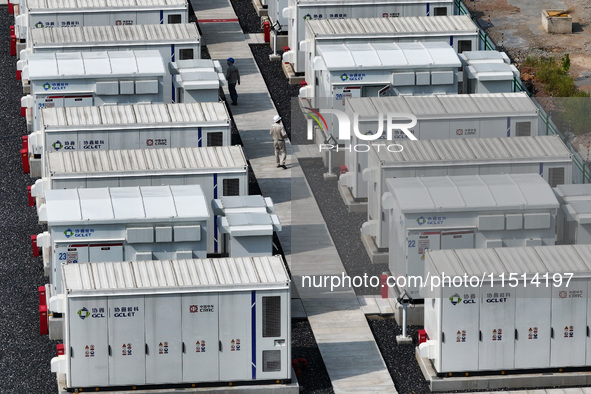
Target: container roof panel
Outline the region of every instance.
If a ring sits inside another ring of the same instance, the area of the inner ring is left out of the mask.
[[[120,187],[118,188],[111,188],[110,191],[111,202],[116,219],[134,219],[147,217],[144,205],[144,200],[139,188],[137,187]],[[101,188],[102,189],[87,189],[92,191],[99,190],[106,190]]]
[[[140,69],[141,64],[131,51],[108,51],[108,56],[110,60],[112,74],[122,74],[124,75],[137,73]]]
[[[85,65],[83,64],[83,60],[80,53],[55,52],[55,57],[57,65],[57,75],[85,75]]]
[[[119,262],[67,264],[62,266],[64,278],[64,287],[68,290],[69,296],[77,293],[101,295],[101,291],[111,290],[110,295],[117,295],[116,290],[123,290],[122,294],[127,294],[131,291],[137,293],[151,293],[162,291],[168,293],[193,291],[236,291],[236,285],[241,285],[240,290],[244,291],[244,286],[271,285],[288,288],[290,280],[283,262],[281,256],[263,256],[255,257],[207,259]]]
[[[189,185],[185,186],[176,185],[170,186],[170,190],[173,196],[178,216],[182,217],[209,218],[209,210],[208,208],[209,204],[205,197],[204,193],[199,185]]]
[[[46,192],[45,195],[47,214],[47,221],[49,222],[59,220],[72,220],[74,221],[82,219],[82,215],[79,202],[78,194],[75,189],[59,189]]]
[[[494,78],[495,81],[502,78],[507,79],[514,79],[514,73],[512,68],[510,65],[503,63],[477,63],[471,65],[467,67],[468,73],[469,76],[483,80],[488,80]]]
[[[161,56],[158,51],[154,50],[148,50],[144,51],[134,51],[136,66],[137,64],[137,73],[156,74],[166,74],[166,69]],[[121,53],[124,51],[117,51],[114,53]]]
[[[483,211],[494,210],[498,207],[527,209],[546,208],[558,208],[558,203],[546,181],[537,174],[500,174],[498,175],[475,175],[408,178],[391,178],[386,180],[387,188],[397,201],[403,212],[418,212],[430,209],[444,211],[482,210]]]
[[[329,45],[318,45],[317,50],[318,54],[323,57],[325,64],[328,69],[337,68],[352,68],[356,66],[353,56],[344,44],[333,44]]]
[[[84,67],[86,75],[109,75],[113,73],[112,66],[107,52],[71,52],[76,53],[81,55],[84,61]]]
[[[143,199],[145,213],[147,217],[177,217],[177,211],[173,200],[171,188],[164,186],[156,186],[148,188],[140,187],[139,190]]]
[[[79,204],[83,219],[87,220],[106,219],[111,219],[115,218],[109,195],[109,190],[103,188],[101,189],[77,189],[79,197]]]
[[[478,276],[492,273],[514,273],[519,276],[524,273],[528,274],[557,273],[573,272],[580,277],[590,277],[591,265],[589,258],[591,254],[591,245],[558,245],[554,246],[519,247],[478,249],[436,250],[431,250],[427,252],[428,267],[434,268],[433,274],[447,274],[461,276],[465,273]]]

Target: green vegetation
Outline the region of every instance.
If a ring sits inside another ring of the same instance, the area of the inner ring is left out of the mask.
[[[535,79],[544,84],[545,89],[549,95],[556,97],[589,97],[589,93],[584,92],[577,89],[574,83],[574,78],[568,74],[570,67],[570,57],[567,53],[563,58],[559,60],[554,57],[527,57],[523,66],[530,68],[532,74],[535,74]]]

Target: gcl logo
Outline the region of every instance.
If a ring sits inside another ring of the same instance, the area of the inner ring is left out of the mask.
[[[374,141],[380,139],[384,132],[384,118],[386,121],[386,137],[389,141],[393,139],[393,130],[400,130],[411,140],[419,140],[414,135],[410,129],[417,125],[417,117],[413,114],[401,113],[389,113],[385,115],[380,112],[377,119],[378,125],[377,132],[373,134],[363,134],[359,129],[359,114],[354,114],[353,119],[353,127],[351,127],[351,121],[347,115],[342,111],[331,109],[322,109],[323,114],[331,114],[337,117],[338,125],[338,140],[351,140],[351,129],[358,139],[366,141]],[[308,119],[307,136],[307,140],[313,140],[313,119],[320,128],[324,130],[327,135],[331,135],[328,129],[327,122],[320,112],[310,108],[305,108],[312,119]],[[398,123],[400,119],[410,121],[408,122]]]

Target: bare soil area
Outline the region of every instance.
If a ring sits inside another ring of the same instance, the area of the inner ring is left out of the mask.
[[[576,86],[591,93],[591,0],[495,0],[463,0],[466,6],[477,19],[479,24],[490,36],[501,50],[505,50],[519,69],[527,56],[552,55],[560,58],[568,52],[571,62],[570,75],[574,77]],[[573,34],[548,34],[543,29],[541,21],[541,14],[543,9],[555,9],[568,10],[573,19]],[[523,78],[526,82],[534,78],[525,71]],[[544,95],[543,89],[537,89],[539,95]]]

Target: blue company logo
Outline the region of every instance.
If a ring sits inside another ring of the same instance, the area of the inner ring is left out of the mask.
[[[64,231],[64,236],[65,234],[66,238],[69,238],[74,235],[74,233],[69,227],[68,229]]]
[[[427,221],[424,216],[420,216],[420,217],[416,219],[416,221],[418,225],[422,225],[426,223]]]
[[[51,84],[47,82],[42,85],[42,86],[46,91],[50,89],[51,88]]]
[[[459,295],[459,294],[456,293],[449,298],[449,299],[452,305],[455,305],[461,302],[462,300]]]
[[[61,141],[58,140],[56,141],[52,144],[52,148],[53,146],[55,150],[59,150],[63,147],[63,143],[62,145]]]
[[[340,75],[340,79],[343,81],[347,81],[349,78],[347,74],[345,73],[344,73]]]
[[[86,307],[84,307],[77,312],[77,313],[82,320],[90,316],[90,313]]]

